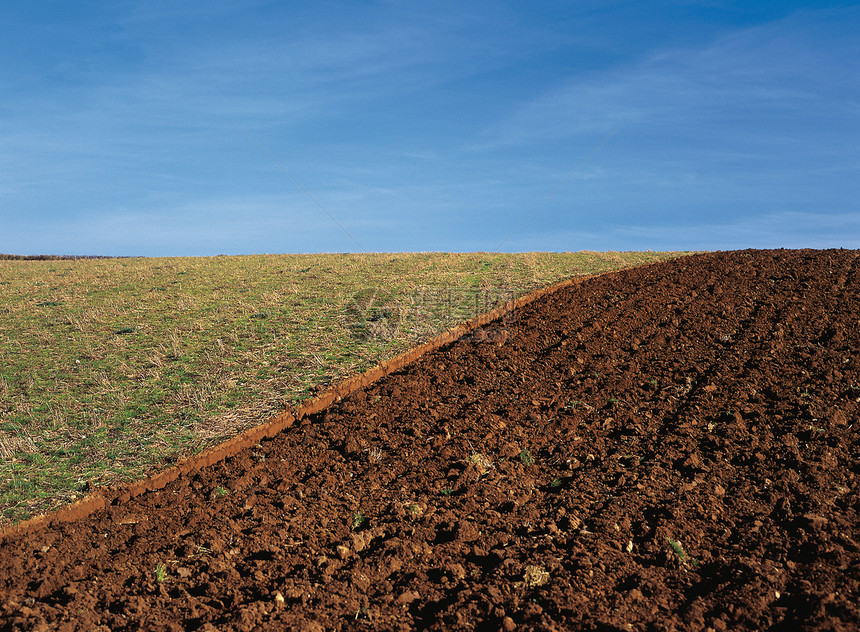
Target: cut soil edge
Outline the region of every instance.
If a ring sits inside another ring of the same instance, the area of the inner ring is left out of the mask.
[[[577,276],[551,284],[466,321],[444,332],[436,337],[366,371],[339,382],[303,404],[293,412],[287,409],[267,422],[249,429],[196,455],[180,460],[176,465],[143,479],[122,485],[100,488],[86,497],[56,511],[38,515],[0,530],[0,545],[15,536],[33,532],[54,523],[72,522],[83,519],[108,505],[124,503],[147,492],[161,489],[181,476],[190,474],[223,461],[267,438],[272,438],[305,417],[319,412],[357,390],[375,382],[411,364],[428,353],[455,342],[479,328],[501,319],[515,311],[543,297],[596,277],[618,274],[621,270],[594,275]],[[648,267],[653,263],[623,269],[627,270]]]

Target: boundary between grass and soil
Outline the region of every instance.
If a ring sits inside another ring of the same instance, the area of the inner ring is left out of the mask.
[[[149,491],[157,491],[182,476],[191,474],[231,457],[265,439],[272,438],[303,418],[319,412],[357,390],[371,384],[392,373],[409,365],[426,354],[452,343],[480,327],[498,320],[520,308],[560,290],[600,276],[615,274],[655,264],[648,263],[641,266],[570,278],[551,284],[466,321],[444,332],[436,337],[366,371],[337,383],[313,398],[304,402],[294,411],[286,410],[265,423],[251,428],[199,454],[186,458],[168,469],[138,481],[114,487],[105,487],[84,498],[54,512],[39,515],[0,530],[0,543],[14,536],[31,532],[53,523],[71,522],[82,519],[111,504],[124,503]]]

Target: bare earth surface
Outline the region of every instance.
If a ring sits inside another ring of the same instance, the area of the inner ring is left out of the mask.
[[[368,387],[231,459],[126,502],[116,502],[84,519],[7,537],[0,550],[0,629],[43,630],[342,630],[860,630],[860,441],[860,274],[857,251],[749,251],[703,255],[597,277],[552,294]]]

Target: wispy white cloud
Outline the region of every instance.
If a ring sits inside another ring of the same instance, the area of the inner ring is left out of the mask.
[[[166,255],[171,247],[223,252],[241,243],[249,252],[273,248],[274,235],[302,235],[280,248],[349,250],[351,243],[241,131],[244,126],[369,250],[491,248],[543,200],[618,123],[621,131],[567,182],[514,237],[533,249],[566,239],[601,240],[610,248],[633,239],[625,227],[659,241],[662,228],[677,225],[679,240],[727,226],[750,238],[773,223],[765,220],[749,233],[743,217],[772,217],[786,209],[827,209],[846,218],[859,200],[860,46],[854,32],[860,9],[803,12],[750,27],[709,27],[704,38],[671,36],[614,50],[638,26],[612,20],[611,9],[626,10],[627,4],[581,3],[564,9],[489,3],[465,7],[441,1],[410,8],[395,2],[306,4],[256,1],[251,6],[220,0],[193,9],[175,1],[116,6],[94,13],[84,6],[62,13],[14,42],[24,53],[20,65],[2,64],[0,79],[13,88],[16,98],[0,98],[0,213],[5,224],[32,228],[0,234],[0,252],[27,242],[32,253],[57,242],[76,252],[76,242],[114,253],[120,244],[135,253],[135,238]],[[661,28],[682,30],[687,24],[676,13]],[[20,10],[19,30],[41,17]]]
[[[331,221],[301,198],[289,199],[265,197],[229,200],[215,198],[179,204],[119,207],[103,212],[61,220],[53,219],[31,220],[6,225],[8,242],[15,245],[14,251],[23,253],[42,252],[81,254],[128,254],[171,255],[237,254],[245,252],[299,252],[322,249],[345,251],[354,249],[354,244]],[[352,222],[347,218],[341,219],[352,230]],[[87,244],[85,252],[81,252],[81,244]]]
[[[830,126],[849,121],[857,112],[857,89],[854,81],[860,70],[860,48],[851,28],[839,28],[840,13],[803,12],[776,22],[732,31],[702,45],[649,52],[645,58],[569,78],[544,93],[519,104],[504,118],[486,127],[483,134],[489,143],[532,143],[537,139],[553,140],[608,130],[624,122],[627,134],[636,129],[644,133],[662,132],[665,140],[678,140],[682,134],[713,138],[728,133],[753,140],[802,122]],[[846,9],[856,19],[857,9]]]
[[[637,222],[622,225],[611,222],[588,222],[587,228],[532,232],[513,239],[506,250],[512,251],[549,250],[555,251],[578,250],[612,250],[617,251],[640,250],[728,250],[748,248],[860,248],[860,211],[853,213],[832,213],[824,210],[819,212],[803,211],[783,211],[717,221],[712,215],[680,217],[668,222],[664,220],[652,221],[642,218]]]

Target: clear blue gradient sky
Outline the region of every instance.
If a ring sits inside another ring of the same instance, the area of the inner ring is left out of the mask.
[[[0,9],[0,252],[24,254],[182,255],[370,251],[686,250],[780,247],[860,247],[860,4],[846,2],[596,1],[356,2],[182,1],[8,0]]]

